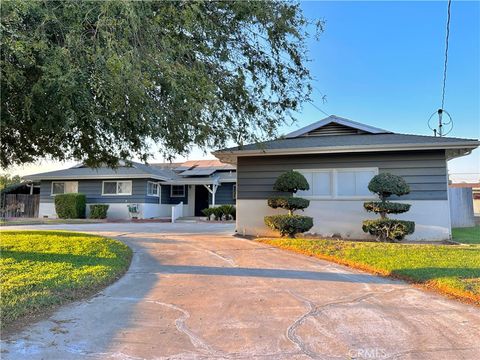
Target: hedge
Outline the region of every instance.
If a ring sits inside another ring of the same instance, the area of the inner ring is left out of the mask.
[[[267,226],[273,230],[279,231],[281,236],[288,236],[292,238],[298,233],[303,233],[309,230],[313,227],[313,219],[312,217],[297,215],[282,214],[280,215],[265,216],[264,221]]]
[[[365,202],[363,205],[365,209],[369,212],[379,213],[383,212],[387,214],[396,214],[403,213],[409,211],[411,206],[410,204],[380,201],[374,201],[370,202]]]
[[[84,194],[76,193],[70,193],[66,194],[59,194],[55,196],[55,209],[58,217],[62,219],[72,219],[85,218],[86,201],[86,197]]]
[[[102,204],[92,204],[94,205],[90,205],[90,212],[89,217],[92,219],[104,219],[107,217],[107,213],[109,206],[110,205]]]
[[[311,202],[307,199],[296,197],[291,197],[293,196],[288,197],[282,196],[284,197],[273,197],[268,199],[268,206],[275,209],[278,208],[282,208],[290,211],[295,210],[302,210],[308,207]]]

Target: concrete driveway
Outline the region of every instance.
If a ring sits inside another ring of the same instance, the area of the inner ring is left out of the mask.
[[[64,229],[93,232],[118,238],[132,247],[134,254],[132,265],[124,277],[91,299],[64,306],[50,317],[7,339],[2,344],[2,359],[304,359],[480,359],[480,309],[419,290],[404,283],[387,280],[323,261],[287,252],[231,236],[233,226],[217,224],[91,224],[36,227],[43,229]]]

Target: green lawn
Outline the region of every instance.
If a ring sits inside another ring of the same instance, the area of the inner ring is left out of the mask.
[[[378,274],[400,278],[411,282],[420,284],[455,297],[465,299],[480,304],[480,245],[423,245],[362,242],[335,240],[287,239],[261,239],[258,241],[277,247],[325,259]]]
[[[36,314],[48,308],[89,295],[112,282],[125,272],[129,266],[132,253],[129,247],[118,241],[98,236],[78,233],[50,231],[1,231],[0,236],[0,247],[1,251],[0,268],[1,312],[2,327],[9,324],[25,315]]]
[[[453,240],[461,243],[472,244],[480,244],[480,225],[476,225],[478,226],[467,228],[456,228],[452,229],[452,234]]]
[[[44,218],[46,219],[40,218],[11,218],[7,220],[5,219],[0,219],[0,226],[7,226],[30,225],[36,225],[59,224],[86,224],[93,223],[106,222],[104,220],[90,219],[52,219]]]

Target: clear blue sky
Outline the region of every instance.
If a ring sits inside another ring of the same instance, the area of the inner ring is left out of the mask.
[[[445,42],[445,29],[447,2],[386,2],[322,2],[302,2],[306,16],[313,18],[323,18],[326,22],[325,31],[318,41],[312,39],[309,44],[311,62],[309,66],[316,80],[314,85],[327,96],[328,102],[323,105],[320,93],[314,89],[313,98],[315,103],[329,114],[334,114],[397,132],[432,135],[427,126],[428,117],[440,106]],[[467,2],[453,1],[451,9],[451,28],[448,73],[445,109],[451,113],[454,120],[454,129],[449,136],[473,138],[480,138],[480,3],[475,1]],[[449,162],[450,173],[476,173],[477,179],[480,171],[480,151],[476,150],[472,155]],[[299,128],[326,116],[309,104],[305,104],[304,110],[299,117]],[[17,173],[26,174],[60,168],[71,164],[43,163],[18,169]],[[188,158],[192,159],[206,156],[196,149]],[[281,133],[290,132],[292,128],[282,128]],[[472,179],[463,175],[459,178]]]
[[[334,114],[397,132],[432,135],[427,124],[428,117],[441,105],[441,91],[445,45],[446,1],[436,2],[320,2],[302,2],[306,16],[313,18],[324,18],[326,22],[325,31],[318,41],[313,40],[309,42],[311,62],[310,68],[316,80],[314,85],[327,96],[328,103],[322,104],[320,92],[314,89],[313,98],[315,103],[329,114]],[[448,136],[474,138],[480,138],[480,3],[453,1],[451,7],[450,42],[445,107],[450,113],[454,121],[454,129]],[[449,162],[451,172],[480,172],[480,157],[477,149],[472,155]],[[303,126],[326,116],[307,103],[300,117],[298,126]]]

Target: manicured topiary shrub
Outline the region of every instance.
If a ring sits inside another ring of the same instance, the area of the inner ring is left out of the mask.
[[[307,216],[284,214],[279,215],[266,216],[264,219],[266,225],[270,228],[279,232],[282,237],[284,236],[295,237],[295,234],[299,233],[303,233],[309,230],[313,227],[313,218]]]
[[[89,218],[94,219],[103,219],[107,218],[107,213],[109,206],[110,205],[102,204],[93,204],[88,207],[90,207],[90,211]]]
[[[367,233],[376,236],[378,241],[385,241],[394,242],[403,240],[405,236],[414,232],[415,228],[415,223],[410,221],[397,220],[388,218],[386,214],[398,214],[408,212],[411,206],[407,204],[391,202],[387,200],[391,195],[395,195],[399,196],[407,194],[411,191],[404,179],[398,176],[387,173],[383,173],[373,177],[368,186],[369,190],[379,196],[380,201],[364,202],[364,208],[369,212],[373,212],[380,215],[381,218],[376,220],[367,220],[363,222],[362,230]]]
[[[295,234],[305,232],[309,230],[313,227],[313,218],[306,216],[294,215],[295,210],[303,210],[309,206],[310,201],[302,198],[290,196],[281,196],[269,198],[267,202],[268,206],[275,209],[279,208],[288,210],[288,214],[280,215],[266,216],[264,219],[265,224],[271,229],[279,232],[281,236],[295,237]],[[299,190],[309,190],[309,185],[304,176],[300,173],[292,170],[280,175],[277,179],[274,185],[273,190],[294,194]]]
[[[85,218],[86,201],[86,197],[84,194],[74,193],[70,193],[66,194],[59,194],[55,196],[55,209],[58,217],[62,219],[72,219]]]

